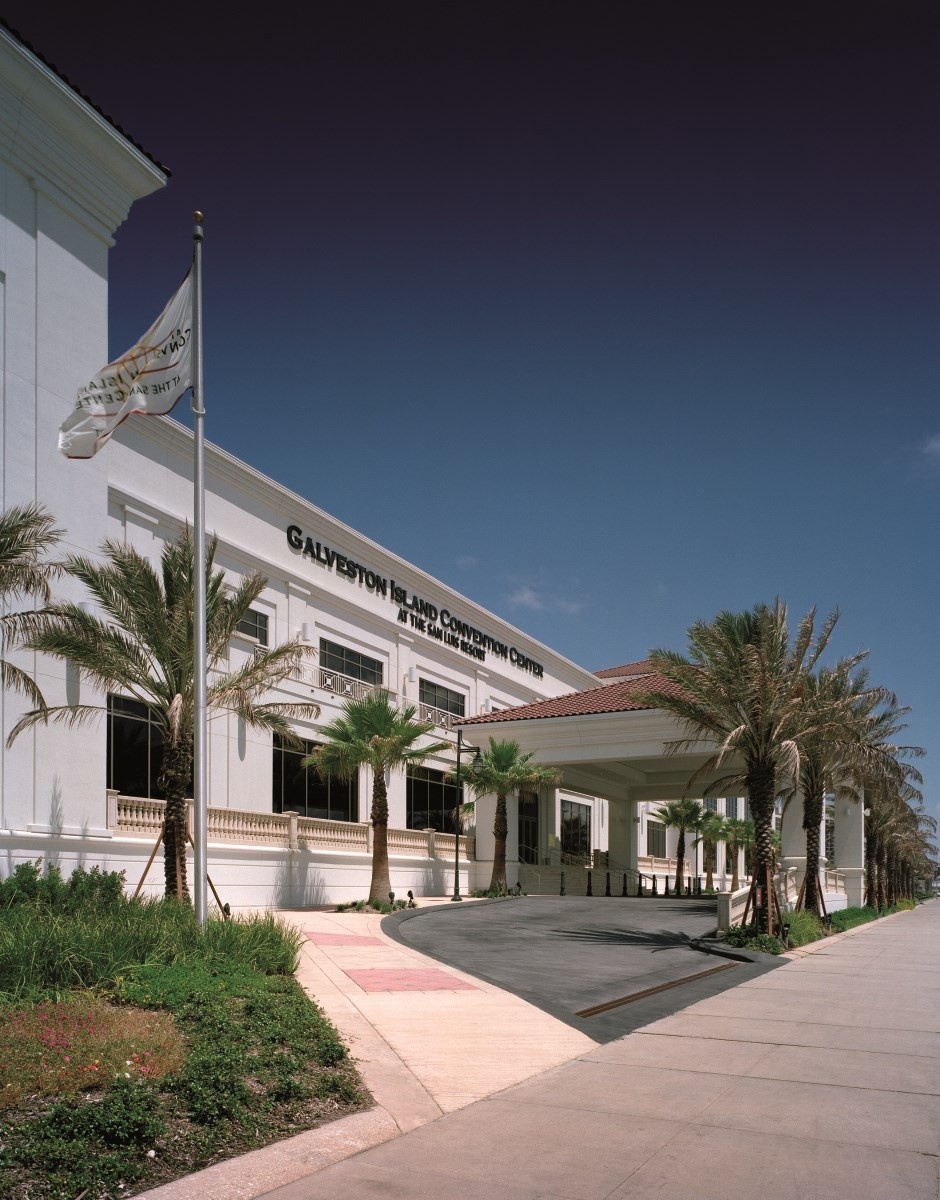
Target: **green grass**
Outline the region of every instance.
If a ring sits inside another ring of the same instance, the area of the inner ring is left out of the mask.
[[[153,1187],[206,1165],[364,1107],[369,1101],[339,1035],[292,977],[303,935],[269,916],[226,921],[216,916],[201,932],[190,908],[171,902],[129,902],[109,876],[76,886],[21,870],[19,879],[0,890],[0,1194],[1,1200],[72,1200],[85,1191],[98,1200],[116,1200]]]

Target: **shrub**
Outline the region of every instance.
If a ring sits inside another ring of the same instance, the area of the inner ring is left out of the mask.
[[[25,1167],[38,1175],[45,1189],[41,1194],[73,1197],[90,1190],[94,1195],[113,1194],[128,1182],[140,1178],[146,1169],[147,1157],[145,1152],[165,1130],[152,1087],[147,1083],[119,1080],[100,1098],[56,1104],[43,1116],[34,1121],[10,1127],[5,1136],[7,1165]]]
[[[784,921],[790,928],[788,943],[790,947],[796,948],[820,939],[825,936],[825,930],[820,920],[813,912],[806,910],[792,911],[785,915]]]
[[[102,872],[97,865],[88,870],[79,866],[74,869],[69,879],[65,881],[58,866],[52,863],[47,865],[45,872],[41,870],[42,859],[33,862],[19,863],[11,874],[0,882],[0,910],[26,904],[62,911],[74,911],[90,904],[110,906],[125,902],[124,890],[125,872]]]
[[[725,932],[724,941],[726,945],[766,953],[778,955],[783,952],[783,943],[775,936],[759,932],[756,925],[750,924],[746,926],[732,926]]]
[[[833,929],[838,932],[842,932],[850,928],[878,919],[879,914],[877,910],[871,907],[860,907],[856,906],[834,911],[830,918]]]
[[[391,903],[380,900],[359,900],[339,904],[335,907],[337,912],[345,912],[352,911],[361,912],[365,911],[372,912],[380,912],[384,914],[389,914],[409,907],[408,902],[400,899]]]

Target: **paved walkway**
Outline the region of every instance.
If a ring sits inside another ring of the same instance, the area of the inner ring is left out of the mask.
[[[151,1192],[153,1200],[217,1200],[265,1195],[271,1200],[444,1198],[526,1200],[561,1198],[708,1200],[939,1200],[940,1180],[940,902],[933,902],[795,953],[789,962],[604,1045],[500,989],[386,939],[376,918],[323,912],[295,916],[310,934],[300,977],[348,1038],[379,1107]],[[383,990],[414,984],[420,991]]]

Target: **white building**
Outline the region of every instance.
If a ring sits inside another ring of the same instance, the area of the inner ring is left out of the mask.
[[[206,449],[206,521],[220,539],[216,560],[232,580],[257,569],[270,582],[230,653],[231,662],[302,632],[317,654],[279,698],[314,700],[321,715],[296,729],[311,744],[348,698],[378,685],[418,708],[452,744],[462,718],[467,741],[485,746],[484,736],[512,737],[561,772],[562,785],[541,796],[510,798],[509,881],[539,887],[539,872],[602,852],[594,867],[621,874],[667,869],[675,840],[649,814],[657,802],[678,797],[701,756],[664,757],[663,748],[676,729],[664,714],[636,709],[628,694],[642,684],[637,663],[593,675],[231,456],[211,446]],[[166,184],[165,171],[16,39],[0,28],[0,168],[3,174],[0,250],[3,338],[2,506],[40,500],[66,530],[65,550],[93,554],[107,538],[123,539],[154,560],[192,515],[192,434],[165,418],[131,418],[93,461],[67,461],[57,452],[55,431],[71,410],[77,385],[107,361],[107,252],[132,203]],[[4,752],[0,774],[0,872],[39,856],[67,868],[79,862],[126,870],[129,886],[139,881],[159,830],[161,805],[154,786],[160,734],[143,707],[119,696],[94,695],[63,664],[20,653],[50,704],[98,703],[104,714],[98,726],[36,728]],[[209,723],[209,872],[221,899],[234,907],[317,904],[363,897],[368,890],[371,782],[366,772],[350,785],[322,784],[300,767],[300,755],[222,715]],[[396,893],[448,894],[454,883],[452,751],[389,781],[391,881]],[[461,887],[486,887],[493,856],[493,797],[478,802],[475,835],[460,841]],[[0,724],[4,740],[24,708],[20,696],[0,694]],[[851,829],[851,854],[860,867],[860,825]],[[64,580],[61,594],[86,599],[75,580]],[[159,866],[148,878],[148,890],[162,890]],[[558,886],[546,872],[544,890]]]

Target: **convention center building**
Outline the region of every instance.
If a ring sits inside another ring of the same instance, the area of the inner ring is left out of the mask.
[[[228,713],[210,714],[208,769],[208,871],[219,897],[233,908],[314,905],[361,898],[369,891],[371,778],[365,768],[352,781],[321,780],[301,762],[346,702],[379,687],[417,710],[449,748],[389,778],[389,848],[392,886],[398,895],[448,895],[458,872],[462,891],[486,887],[492,870],[494,797],[482,797],[464,835],[454,829],[456,742],[486,749],[489,737],[517,739],[525,752],[559,771],[560,786],[509,799],[508,882],[531,891],[558,891],[562,869],[579,888],[592,868],[595,892],[636,888],[638,870],[665,880],[676,838],[654,815],[659,803],[680,796],[701,755],[669,756],[663,748],[676,731],[670,718],[631,702],[648,669],[641,663],[590,672],[217,447],[206,445],[206,527],[218,540],[216,562],[231,583],[260,571],[268,584],[232,640],[227,669],[268,646],[299,636],[310,649],[306,662],[271,698],[313,704],[317,715],[294,724],[302,749],[250,728]],[[90,461],[67,461],[58,451],[56,432],[74,406],[77,387],[107,362],[108,252],[133,203],[166,185],[167,171],[19,39],[0,27],[0,197],[3,346],[2,507],[39,501],[65,531],[61,550],[95,556],[107,539],[124,541],[153,561],[193,518],[193,434],[170,417],[131,417]],[[124,870],[129,888],[140,881],[161,829],[162,801],[157,782],[162,734],[146,705],[128,695],[96,693],[68,664],[14,650],[11,659],[31,672],[49,704],[96,704],[101,720],[75,728],[52,724],[27,730],[4,752],[0,769],[0,874],[26,859]],[[836,833],[836,851],[861,880],[861,819],[847,815]],[[3,741],[26,708],[22,695],[0,694]],[[90,599],[77,580],[65,576],[54,584],[58,595],[86,604]],[[744,799],[731,797],[709,802],[728,815],[746,816]],[[726,887],[732,866],[722,848],[714,863],[717,887]],[[148,893],[163,890],[159,860],[146,880]]]

